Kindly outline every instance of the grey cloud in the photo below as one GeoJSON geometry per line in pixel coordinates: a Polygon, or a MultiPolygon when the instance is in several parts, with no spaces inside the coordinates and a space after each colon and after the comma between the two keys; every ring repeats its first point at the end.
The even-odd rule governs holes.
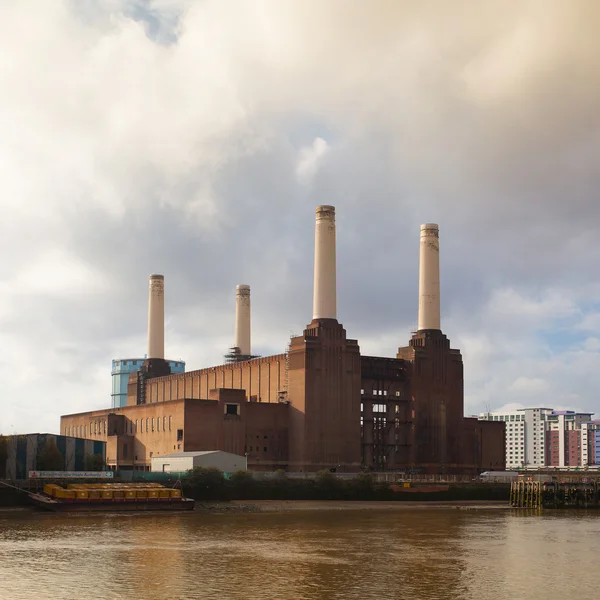
{"type": "Polygon", "coordinates": [[[5,217],[0,224],[0,249],[9,259],[0,264],[0,339],[7,340],[0,354],[0,372],[20,382],[32,373],[36,391],[10,384],[6,393],[21,431],[34,426],[35,419],[24,419],[22,405],[40,416],[34,428],[55,430],[61,410],[91,409],[109,402],[111,355],[144,354],[147,274],[158,271],[167,275],[168,354],[187,359],[191,369],[219,360],[233,334],[233,296],[236,283],[252,285],[254,337],[262,352],[282,352],[291,331],[299,332],[311,318],[314,206],[336,204],[338,216],[339,315],[350,335],[364,341],[367,352],[393,355],[416,322],[419,222],[438,222],[441,227],[443,324],[453,343],[464,346],[470,411],[492,402],[522,401],[511,385],[521,377],[544,380],[551,390],[561,375],[581,408],[594,409],[595,395],[586,382],[597,365],[594,347],[566,350],[549,360],[536,328],[553,328],[553,319],[535,324],[492,312],[501,291],[516,290],[524,302],[551,289],[587,312],[590,285],[600,253],[597,237],[600,141],[598,55],[595,29],[600,10],[595,2],[469,2],[408,4],[382,0],[373,5],[343,2],[112,2],[99,10],[94,3],[63,4],[33,11],[25,5],[0,8],[0,17],[18,33],[26,23],[34,35],[29,48],[18,48],[12,34],[0,40],[0,52],[14,57],[11,70],[1,72],[0,124],[7,133],[0,142],[0,201],[5,217]],[[19,275],[58,247],[104,281],[100,290],[68,296],[20,290],[19,275]],[[329,148],[309,182],[297,179],[299,153],[317,137],[325,139],[329,148]]]}

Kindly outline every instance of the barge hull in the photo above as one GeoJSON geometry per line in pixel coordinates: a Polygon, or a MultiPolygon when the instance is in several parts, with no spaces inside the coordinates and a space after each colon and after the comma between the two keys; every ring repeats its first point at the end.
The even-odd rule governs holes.
{"type": "Polygon", "coordinates": [[[192,499],[185,498],[175,501],[147,501],[125,502],[106,502],[98,501],[76,502],[63,502],[37,495],[31,495],[30,499],[33,505],[43,510],[55,512],[120,512],[124,511],[133,512],[180,511],[189,511],[194,509],[195,501],[192,499]]]}

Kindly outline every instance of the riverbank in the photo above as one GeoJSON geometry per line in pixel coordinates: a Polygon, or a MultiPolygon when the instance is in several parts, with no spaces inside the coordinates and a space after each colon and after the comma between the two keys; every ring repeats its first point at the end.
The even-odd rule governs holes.
{"type": "Polygon", "coordinates": [[[197,502],[195,511],[224,512],[285,512],[310,511],[343,511],[390,510],[441,509],[472,510],[504,510],[512,508],[508,503],[496,501],[378,501],[308,500],[268,500],[246,501],[235,500],[227,502],[197,502]]]}
{"type": "MultiPolygon", "coordinates": [[[[495,501],[355,501],[333,500],[264,500],[250,501],[234,500],[231,501],[203,502],[197,501],[194,512],[221,513],[225,514],[238,513],[278,513],[344,511],[402,511],[451,509],[476,511],[489,510],[506,510],[512,508],[508,503],[495,501]]],[[[0,506],[0,515],[26,513],[42,515],[55,514],[41,511],[31,506],[0,506]]],[[[108,510],[102,512],[84,514],[115,514],[108,510]]],[[[144,511],[139,513],[126,513],[130,515],[141,514],[150,514],[144,511]]],[[[168,513],[151,513],[155,515],[168,513]]],[[[69,513],[59,513],[63,515],[69,513]]]]}

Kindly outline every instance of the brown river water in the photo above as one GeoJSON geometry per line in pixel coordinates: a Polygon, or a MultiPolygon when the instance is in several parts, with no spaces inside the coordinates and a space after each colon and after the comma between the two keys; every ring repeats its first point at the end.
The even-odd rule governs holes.
{"type": "Polygon", "coordinates": [[[502,510],[462,510],[448,507],[424,509],[406,507],[401,509],[335,510],[309,510],[168,514],[59,515],[19,511],[0,512],[0,599],[186,599],[387,600],[508,599],[555,600],[569,598],[591,599],[597,597],[598,557],[600,553],[600,513],[550,512],[540,514],[502,510]]]}

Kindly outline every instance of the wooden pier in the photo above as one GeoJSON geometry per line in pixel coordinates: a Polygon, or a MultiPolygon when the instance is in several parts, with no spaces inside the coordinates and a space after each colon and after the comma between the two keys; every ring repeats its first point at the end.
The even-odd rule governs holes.
{"type": "Polygon", "coordinates": [[[574,481],[533,481],[520,479],[511,483],[510,502],[511,506],[521,508],[568,508],[585,509],[600,508],[600,487],[598,478],[592,480],[582,479],[574,481]]]}

